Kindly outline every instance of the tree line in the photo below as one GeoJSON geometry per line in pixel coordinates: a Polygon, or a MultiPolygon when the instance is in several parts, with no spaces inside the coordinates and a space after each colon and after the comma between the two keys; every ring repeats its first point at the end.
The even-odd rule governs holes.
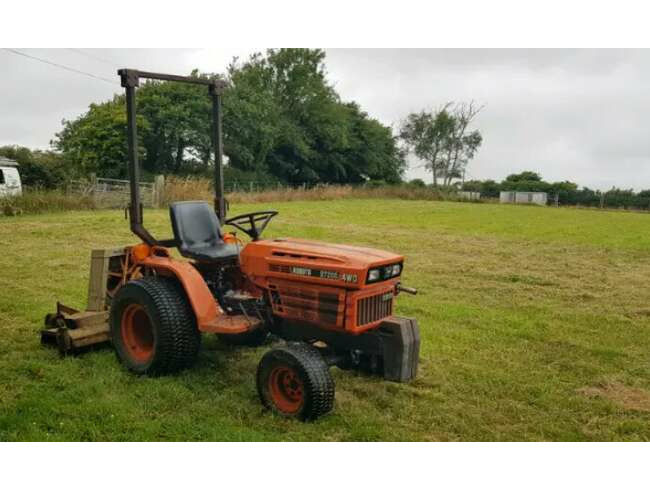
{"type": "Polygon", "coordinates": [[[464,182],[461,186],[461,190],[480,192],[482,197],[489,197],[498,198],[501,191],[544,192],[548,193],[551,201],[555,200],[557,195],[558,205],[576,205],[592,207],[607,207],[631,209],[650,209],[650,190],[643,190],[638,192],[628,189],[613,188],[607,191],[592,190],[587,187],[581,187],[577,184],[569,181],[555,182],[546,182],[538,173],[531,171],[526,171],[510,175],[500,182],[492,180],[472,180],[464,182]]]}

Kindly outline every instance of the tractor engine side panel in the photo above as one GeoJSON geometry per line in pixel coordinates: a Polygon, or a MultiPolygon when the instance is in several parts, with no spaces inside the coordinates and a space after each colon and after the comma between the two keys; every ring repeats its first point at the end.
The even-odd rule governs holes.
{"type": "Polygon", "coordinates": [[[279,317],[291,320],[304,321],[317,324],[329,329],[343,329],[345,321],[346,292],[344,289],[316,286],[295,281],[287,281],[269,278],[268,287],[273,314],[279,317]]]}
{"type": "MultiPolygon", "coordinates": [[[[329,330],[338,330],[355,335],[374,328],[393,314],[393,303],[399,276],[371,284],[365,284],[368,269],[404,260],[402,256],[392,255],[375,262],[369,259],[364,263],[357,257],[350,263],[342,256],[335,260],[315,255],[307,255],[298,251],[276,250],[279,244],[269,241],[248,243],[240,255],[241,272],[256,286],[268,292],[273,315],[288,320],[310,323],[329,330]]],[[[329,245],[333,251],[339,246],[329,245]]],[[[343,252],[348,253],[348,247],[343,252]]]]}
{"type": "Polygon", "coordinates": [[[358,334],[376,327],[393,314],[395,283],[392,281],[356,291],[350,291],[340,288],[331,288],[293,281],[278,280],[271,277],[268,281],[268,288],[273,314],[284,319],[314,323],[326,329],[339,330],[344,330],[352,334],[358,334]]]}

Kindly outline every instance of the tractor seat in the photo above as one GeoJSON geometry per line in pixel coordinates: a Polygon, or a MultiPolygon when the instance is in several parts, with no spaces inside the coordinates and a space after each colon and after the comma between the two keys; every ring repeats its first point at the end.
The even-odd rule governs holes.
{"type": "Polygon", "coordinates": [[[199,201],[174,202],[170,206],[170,217],[174,235],[179,252],[184,256],[199,261],[224,261],[237,259],[239,255],[239,246],[225,243],[222,237],[219,220],[214,210],[207,202],[199,201]]]}

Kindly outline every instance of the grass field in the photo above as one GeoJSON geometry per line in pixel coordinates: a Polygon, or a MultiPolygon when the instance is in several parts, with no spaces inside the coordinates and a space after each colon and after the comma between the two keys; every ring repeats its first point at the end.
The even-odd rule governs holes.
{"type": "MultiPolygon", "coordinates": [[[[398,314],[418,317],[423,337],[419,378],[403,385],[333,369],[337,389],[334,413],[310,425],[281,419],[262,410],[255,391],[254,372],[265,347],[253,349],[225,347],[214,337],[205,337],[197,366],[176,376],[153,379],[130,375],[121,368],[111,350],[107,349],[61,360],[55,351],[40,347],[38,336],[44,314],[52,310],[57,299],[78,307],[85,304],[90,249],[133,243],[122,211],[74,212],[0,219],[0,440],[650,440],[650,304],[647,283],[650,276],[650,214],[438,202],[383,200],[343,200],[326,202],[291,202],[260,206],[281,211],[265,235],[305,237],[379,247],[406,254],[404,284],[419,288],[419,295],[398,297],[398,314]]],[[[171,235],[166,211],[147,211],[145,222],[160,236],[171,235]]],[[[260,205],[235,205],[232,214],[253,210],[260,205]]]]}

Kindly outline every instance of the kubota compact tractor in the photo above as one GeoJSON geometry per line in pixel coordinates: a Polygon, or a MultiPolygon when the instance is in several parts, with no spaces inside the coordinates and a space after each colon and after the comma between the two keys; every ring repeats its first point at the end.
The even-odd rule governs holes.
{"type": "Polygon", "coordinates": [[[88,310],[80,312],[59,304],[56,313],[45,320],[51,328],[43,331],[43,341],[56,340],[62,352],[110,339],[121,362],[134,373],[156,375],[173,373],[192,364],[199,350],[202,333],[214,333],[231,344],[260,345],[272,334],[286,341],[263,355],[257,371],[257,389],[263,404],[278,414],[309,421],[332,410],[335,386],[328,368],[334,365],[381,375],[388,380],[404,382],[416,376],[420,339],[416,320],[394,316],[394,299],[402,291],[416,293],[400,284],[404,256],[375,249],[287,238],[261,239],[261,234],[277,211],[254,212],[225,219],[227,208],[223,187],[221,103],[224,82],[123,69],[118,72],[126,92],[131,203],[129,209],[131,229],[143,242],[113,251],[93,251],[88,310]],[[135,94],[141,78],[206,85],[213,102],[213,140],[215,159],[215,207],[205,202],[175,202],[169,207],[174,239],[157,240],[144,227],[140,196],[135,94]],[[246,234],[251,240],[245,244],[233,233],[223,232],[222,225],[229,225],[246,234]],[[186,260],[174,259],[170,249],[175,247],[186,260]]]}

